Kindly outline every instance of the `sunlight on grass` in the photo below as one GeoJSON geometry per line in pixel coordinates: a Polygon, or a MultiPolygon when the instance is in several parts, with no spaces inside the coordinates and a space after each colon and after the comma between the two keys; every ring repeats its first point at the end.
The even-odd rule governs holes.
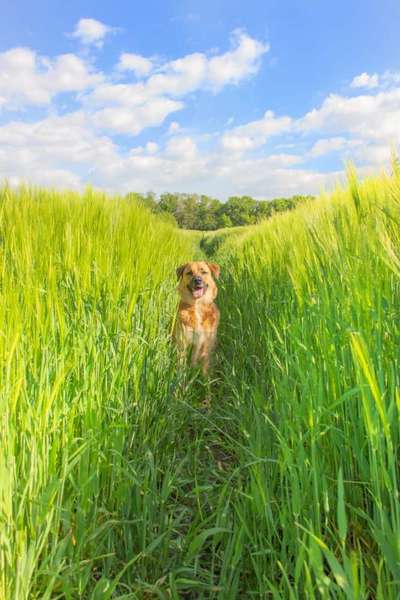
{"type": "Polygon", "coordinates": [[[399,435],[400,173],[391,175],[359,182],[351,173],[348,187],[256,226],[203,234],[179,231],[128,199],[106,197],[88,190],[82,195],[27,189],[0,191],[0,349],[2,362],[0,412],[2,427],[0,458],[0,597],[6,600],[150,598],[305,598],[398,599],[400,591],[399,435]],[[205,385],[194,375],[177,372],[169,335],[176,304],[175,267],[183,262],[205,254],[221,264],[222,274],[218,302],[222,315],[210,411],[200,407],[205,385]]]}

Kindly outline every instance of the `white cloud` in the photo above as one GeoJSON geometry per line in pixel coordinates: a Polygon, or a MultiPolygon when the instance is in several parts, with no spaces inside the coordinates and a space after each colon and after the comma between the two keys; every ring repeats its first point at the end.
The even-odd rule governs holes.
{"type": "MultiPolygon", "coordinates": [[[[0,177],[8,176],[13,182],[23,178],[38,184],[80,187],[89,182],[114,192],[143,191],[150,189],[160,192],[169,189],[180,191],[196,191],[224,197],[233,194],[249,194],[262,198],[299,193],[317,193],[323,186],[332,186],[341,173],[322,173],[302,166],[302,161],[331,152],[343,152],[351,149],[356,159],[365,164],[379,166],[388,159],[389,149],[377,139],[339,136],[317,140],[306,153],[284,154],[273,152],[256,157],[242,153],[221,151],[217,146],[210,150],[200,152],[195,138],[175,133],[166,139],[165,146],[153,141],[124,152],[107,137],[98,135],[94,128],[94,119],[99,118],[104,126],[105,115],[98,111],[92,116],[81,110],[65,116],[53,116],[36,123],[15,122],[0,127],[0,177]]],[[[309,135],[313,130],[304,128],[304,121],[310,126],[307,115],[297,121],[267,112],[263,118],[234,129],[239,146],[247,136],[250,141],[248,148],[252,149],[268,136],[289,130],[291,137],[309,135]]],[[[335,115],[334,123],[348,123],[348,107],[344,98],[344,107],[339,103],[340,110],[327,109],[324,102],[318,111],[323,111],[323,117],[312,120],[313,127],[322,123],[320,131],[324,134],[325,120],[335,115]]],[[[113,130],[118,126],[124,131],[129,127],[138,129],[143,126],[143,106],[131,107],[128,117],[133,122],[112,123],[113,130]]],[[[387,99],[378,101],[378,105],[395,104],[395,96],[391,96],[391,102],[387,99]]],[[[163,120],[163,115],[155,110],[154,119],[163,120]]],[[[114,110],[114,106],[104,110],[114,110]]]]}
{"type": "Polygon", "coordinates": [[[262,146],[274,135],[290,134],[291,145],[295,142],[299,148],[306,148],[302,152],[306,160],[335,152],[339,159],[353,159],[361,165],[371,165],[382,167],[388,164],[392,147],[400,146],[400,78],[396,72],[388,71],[379,77],[381,86],[375,94],[362,94],[351,97],[334,94],[329,95],[318,108],[313,109],[298,119],[292,119],[288,116],[277,117],[271,111],[267,111],[262,119],[251,122],[229,130],[222,136],[221,142],[224,149],[240,155],[262,146]],[[320,135],[321,139],[314,140],[316,132],[320,135]],[[312,144],[310,148],[310,137],[312,144]]]}
{"type": "Polygon", "coordinates": [[[180,126],[178,122],[174,121],[172,121],[169,126],[168,133],[171,134],[175,134],[180,128],[180,126]]]}
{"type": "Polygon", "coordinates": [[[146,149],[149,154],[156,154],[159,148],[158,144],[154,142],[148,142],[146,145],[146,149]]]}
{"type": "Polygon", "coordinates": [[[259,70],[262,55],[269,51],[269,46],[260,42],[241,31],[235,31],[232,36],[232,50],[209,58],[204,53],[195,53],[167,63],[160,69],[160,73],[153,75],[147,82],[147,91],[151,94],[166,94],[176,96],[181,96],[199,89],[205,89],[219,91],[226,85],[236,84],[254,74],[259,70]]]}
{"type": "MultiPolygon", "coordinates": [[[[106,83],[95,90],[91,95],[86,98],[86,103],[135,104],[142,103],[155,96],[168,96],[179,98],[201,89],[216,90],[233,83],[237,83],[255,73],[259,67],[261,55],[267,51],[268,47],[243,33],[234,35],[235,48],[227,53],[215,56],[210,59],[203,53],[194,53],[166,63],[158,68],[158,72],[154,73],[142,82],[131,84],[120,84],[106,83]]],[[[126,68],[131,59],[135,65],[138,58],[148,60],[137,55],[124,55],[135,58],[125,58],[117,64],[117,69],[126,68]]]]}
{"type": "Polygon", "coordinates": [[[269,51],[269,45],[260,42],[250,37],[242,31],[236,30],[233,34],[233,42],[236,46],[234,49],[224,54],[211,58],[208,63],[208,83],[211,88],[215,90],[219,90],[227,84],[236,84],[250,76],[255,74],[259,69],[262,55],[269,51]]]}
{"type": "Polygon", "coordinates": [[[135,147],[125,154],[109,138],[95,134],[87,117],[81,110],[65,116],[52,116],[35,123],[13,122],[0,127],[0,178],[5,177],[17,182],[18,178],[38,184],[78,188],[89,182],[113,192],[125,193],[130,190],[144,191],[151,189],[160,192],[167,189],[182,191],[199,191],[224,197],[229,194],[246,193],[269,197],[275,194],[283,194],[290,178],[290,190],[309,191],[325,178],[305,170],[297,172],[293,167],[301,161],[298,156],[281,154],[264,157],[254,161],[250,159],[239,159],[234,155],[217,152],[200,153],[194,139],[188,136],[176,136],[167,139],[165,147],[161,148],[159,144],[148,142],[145,148],[135,147]]]}
{"type": "Polygon", "coordinates": [[[399,84],[400,84],[400,72],[396,71],[388,70],[383,73],[383,74],[380,78],[381,84],[385,87],[395,86],[399,84]]]}
{"type": "Polygon", "coordinates": [[[186,136],[187,137],[174,137],[169,140],[166,147],[166,155],[174,157],[178,159],[181,158],[194,158],[197,153],[197,148],[195,143],[190,137],[186,136]]]}
{"type": "Polygon", "coordinates": [[[16,48],[0,53],[0,104],[5,108],[16,110],[29,105],[48,105],[54,96],[62,92],[81,92],[101,82],[103,75],[94,73],[91,68],[80,58],[73,54],[62,54],[52,60],[39,56],[29,48],[16,48]]]}
{"type": "MultiPolygon", "coordinates": [[[[366,160],[367,156],[376,156],[378,155],[371,152],[369,155],[366,149],[370,147],[367,141],[359,138],[354,138],[334,137],[332,138],[324,138],[316,141],[309,152],[309,156],[313,158],[335,153],[339,155],[342,160],[353,160],[360,159],[364,161],[366,160]]],[[[386,161],[382,161],[382,166],[386,161]]]]}
{"type": "Polygon", "coordinates": [[[111,162],[99,173],[101,185],[107,188],[124,192],[131,190],[145,191],[151,189],[160,192],[167,190],[195,192],[216,195],[223,198],[232,194],[251,194],[259,197],[268,198],[286,193],[317,192],[325,182],[329,182],[333,177],[306,170],[299,170],[292,168],[301,161],[298,156],[284,155],[273,155],[256,160],[238,158],[234,156],[215,153],[200,154],[192,138],[177,138],[169,143],[166,148],[155,155],[145,155],[135,152],[124,158],[111,162]]]}
{"type": "Polygon", "coordinates": [[[94,164],[100,169],[107,164],[117,156],[117,149],[111,140],[103,136],[97,136],[89,127],[84,113],[80,111],[64,116],[52,116],[34,123],[12,122],[0,127],[0,178],[7,177],[21,178],[42,185],[69,186],[74,188],[82,187],[81,177],[75,171],[83,171],[87,175],[94,164]]]}
{"type": "Polygon", "coordinates": [[[103,23],[97,20],[89,18],[81,18],[78,22],[71,36],[78,39],[83,45],[93,45],[99,48],[103,45],[106,36],[118,29],[106,25],[103,23]]]}
{"type": "Polygon", "coordinates": [[[146,92],[150,95],[161,95],[165,94],[177,97],[183,96],[202,87],[206,76],[207,60],[204,54],[198,53],[194,53],[168,63],[162,67],[162,72],[155,74],[148,79],[146,83],[146,92]]]}
{"type": "Polygon", "coordinates": [[[324,155],[328,154],[332,152],[336,152],[343,149],[348,143],[346,139],[342,137],[336,137],[332,138],[321,139],[314,143],[310,151],[311,156],[315,157],[324,155]]]}
{"type": "MultiPolygon", "coordinates": [[[[62,189],[69,190],[82,190],[82,180],[78,175],[65,169],[58,169],[53,167],[47,168],[42,165],[39,172],[32,164],[26,169],[20,169],[16,175],[9,175],[6,179],[11,185],[16,186],[24,184],[29,185],[34,185],[53,188],[58,190],[62,189]]],[[[1,172],[1,165],[2,161],[1,152],[0,153],[0,174],[1,172]]]]}
{"type": "Polygon", "coordinates": [[[379,86],[379,74],[373,74],[371,75],[364,71],[363,73],[353,78],[352,82],[350,84],[352,88],[375,88],[379,86]]]}
{"type": "Polygon", "coordinates": [[[266,158],[254,161],[250,160],[226,165],[224,169],[224,180],[225,190],[234,187],[234,194],[249,194],[257,198],[269,199],[297,194],[318,194],[322,189],[332,188],[343,172],[323,173],[308,169],[292,168],[290,164],[291,158],[285,166],[286,160],[282,157],[284,163],[280,166],[279,161],[269,160],[270,156],[266,158]]]}
{"type": "Polygon", "coordinates": [[[183,144],[181,151],[173,155],[167,152],[151,157],[133,157],[119,164],[118,173],[113,169],[109,173],[109,178],[106,185],[121,188],[126,192],[130,189],[145,190],[151,189],[159,192],[169,190],[204,193],[225,198],[229,195],[240,194],[248,194],[261,198],[268,198],[299,193],[317,193],[326,185],[332,187],[340,173],[328,174],[320,173],[305,169],[293,168],[300,160],[298,156],[282,155],[272,155],[255,160],[212,154],[205,155],[185,153],[183,144]]]}
{"type": "Polygon", "coordinates": [[[378,140],[387,144],[398,143],[400,139],[400,87],[385,91],[381,91],[374,95],[362,95],[354,97],[348,97],[332,94],[325,99],[320,108],[314,109],[296,122],[296,127],[303,132],[316,131],[322,131],[326,133],[344,133],[370,140],[378,140]]]}
{"type": "MultiPolygon", "coordinates": [[[[13,121],[0,127],[0,177],[7,177],[14,182],[24,179],[38,184],[81,188],[87,181],[114,192],[156,190],[196,191],[224,197],[231,194],[249,194],[263,198],[296,193],[316,193],[325,185],[331,185],[340,173],[321,173],[307,167],[307,161],[334,152],[335,158],[354,157],[365,169],[387,163],[391,142],[400,142],[400,74],[390,71],[377,75],[362,74],[353,79],[368,89],[366,93],[350,96],[331,94],[320,105],[299,118],[274,114],[270,109],[259,119],[234,127],[230,118],[223,133],[213,132],[206,134],[173,121],[162,136],[139,142],[128,149],[113,142],[108,133],[136,136],[146,128],[160,126],[168,116],[190,105],[192,95],[199,91],[216,93],[228,85],[235,85],[256,73],[268,46],[237,30],[233,36],[228,52],[194,53],[161,64],[138,54],[122,53],[116,66],[107,77],[93,70],[87,61],[73,54],[64,54],[53,58],[41,57],[28,48],[16,48],[0,54],[0,106],[3,110],[24,108],[30,105],[50,107],[51,115],[36,122],[13,121]],[[58,115],[54,97],[63,92],[75,93],[74,98],[80,108],[62,116],[58,115]]],[[[100,23],[103,28],[80,28],[79,40],[100,46],[111,29],[100,23]]]]}
{"type": "Polygon", "coordinates": [[[387,70],[381,74],[369,74],[365,72],[353,78],[353,79],[350,85],[353,88],[361,88],[374,89],[379,87],[381,89],[387,89],[391,88],[400,84],[400,72],[391,70],[387,70]]]}
{"type": "Polygon", "coordinates": [[[135,106],[143,104],[149,99],[149,95],[147,94],[143,83],[129,84],[120,83],[116,84],[105,82],[96,87],[90,94],[82,98],[83,104],[88,108],[94,107],[117,106],[121,105],[126,106],[135,106]]]}
{"type": "Polygon", "coordinates": [[[262,119],[250,122],[232,129],[223,135],[222,140],[222,145],[226,150],[235,151],[246,151],[264,145],[269,137],[289,132],[292,126],[292,119],[286,116],[280,117],[276,117],[272,111],[266,111],[262,119]]]}
{"type": "MultiPolygon", "coordinates": [[[[232,40],[233,50],[209,58],[203,53],[194,53],[166,63],[158,68],[158,72],[153,72],[148,78],[136,83],[111,83],[105,82],[84,98],[84,102],[87,107],[103,107],[94,118],[96,123],[103,124],[109,130],[134,135],[143,129],[135,115],[139,113],[139,120],[144,115],[154,111],[154,107],[164,107],[162,121],[157,118],[144,119],[143,126],[159,125],[170,113],[183,108],[184,104],[178,100],[189,94],[199,90],[220,91],[224,85],[236,84],[254,74],[259,69],[261,56],[268,51],[268,47],[242,32],[235,32],[232,40]],[[116,108],[104,108],[105,104],[116,108]]],[[[129,60],[125,58],[122,64],[126,67],[129,60]]],[[[121,71],[121,59],[116,68],[121,71]]],[[[132,61],[137,64],[136,58],[132,61]]]]}
{"type": "Polygon", "coordinates": [[[137,77],[143,77],[149,74],[153,68],[153,64],[151,60],[147,58],[137,54],[127,53],[121,53],[119,61],[117,65],[117,70],[122,71],[130,71],[134,72],[137,77]]]}
{"type": "Polygon", "coordinates": [[[131,135],[137,135],[143,130],[147,128],[161,125],[168,115],[183,108],[183,103],[168,98],[156,97],[138,106],[129,106],[123,105],[105,108],[97,111],[91,117],[92,124],[98,129],[131,135]]]}
{"type": "Polygon", "coordinates": [[[354,153],[354,158],[374,168],[381,168],[390,164],[392,152],[391,146],[384,144],[380,144],[372,143],[374,144],[362,143],[357,146],[354,153]]]}

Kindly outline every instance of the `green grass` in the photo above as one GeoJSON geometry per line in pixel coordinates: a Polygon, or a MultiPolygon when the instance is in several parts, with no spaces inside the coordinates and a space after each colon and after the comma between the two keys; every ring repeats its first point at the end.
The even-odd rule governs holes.
{"type": "Polygon", "coordinates": [[[398,599],[400,592],[400,555],[399,448],[400,174],[359,182],[351,174],[348,187],[255,227],[227,233],[223,231],[205,235],[178,231],[128,200],[104,197],[89,190],[82,196],[26,189],[0,191],[0,350],[1,354],[0,549],[0,597],[9,600],[61,599],[298,598],[398,599]],[[177,371],[169,335],[176,302],[174,277],[176,265],[205,253],[222,266],[219,300],[222,315],[217,362],[211,387],[211,409],[201,407],[208,387],[196,374],[177,371]]]}

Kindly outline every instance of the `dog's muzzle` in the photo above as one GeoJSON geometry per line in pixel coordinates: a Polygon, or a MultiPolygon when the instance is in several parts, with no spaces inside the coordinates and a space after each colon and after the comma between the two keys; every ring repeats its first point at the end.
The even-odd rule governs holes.
{"type": "Polygon", "coordinates": [[[201,277],[197,276],[194,276],[188,286],[194,298],[199,298],[203,296],[206,291],[208,286],[205,283],[201,277]]]}

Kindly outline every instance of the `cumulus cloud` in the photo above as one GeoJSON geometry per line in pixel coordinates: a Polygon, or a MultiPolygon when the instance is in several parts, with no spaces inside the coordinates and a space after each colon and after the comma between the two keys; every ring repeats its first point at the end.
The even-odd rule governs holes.
{"type": "Polygon", "coordinates": [[[178,159],[193,158],[197,155],[197,150],[196,143],[188,136],[185,137],[174,137],[169,140],[166,147],[166,155],[174,157],[178,159]]]}
{"type": "Polygon", "coordinates": [[[352,88],[375,88],[379,86],[379,74],[373,74],[371,75],[364,71],[363,73],[353,78],[352,82],[350,84],[352,88]]]}
{"type": "Polygon", "coordinates": [[[355,88],[376,89],[375,88],[387,89],[400,84],[400,72],[391,70],[387,70],[381,74],[369,74],[365,72],[353,78],[350,87],[355,88]]]}
{"type": "Polygon", "coordinates": [[[74,31],[70,35],[78,40],[83,44],[88,46],[93,45],[99,48],[104,44],[105,37],[109,34],[118,30],[117,29],[109,26],[97,20],[90,18],[81,18],[76,25],[74,31]]]}
{"type": "Polygon", "coordinates": [[[128,106],[134,106],[144,104],[149,98],[145,91],[145,87],[143,83],[131,84],[125,83],[116,83],[105,82],[95,87],[90,94],[82,97],[82,102],[86,108],[123,105],[128,106]]]}
{"type": "Polygon", "coordinates": [[[100,83],[103,75],[93,72],[90,66],[75,54],[62,54],[52,60],[38,55],[32,50],[28,48],[14,48],[0,54],[0,104],[5,108],[16,110],[31,105],[41,106],[49,104],[54,96],[63,92],[81,92],[100,83]]]}
{"type": "MultiPolygon", "coordinates": [[[[26,122],[14,121],[0,127],[0,146],[3,150],[7,149],[6,153],[14,170],[20,169],[21,165],[32,165],[40,171],[40,165],[61,164],[71,167],[75,165],[88,165],[95,163],[107,162],[116,152],[116,145],[108,138],[97,134],[91,129],[86,116],[81,110],[62,116],[51,116],[36,122],[26,122]]],[[[4,174],[4,161],[1,165],[4,174]]]]}
{"type": "Polygon", "coordinates": [[[122,71],[131,71],[138,77],[143,77],[149,74],[153,67],[153,62],[149,59],[140,55],[131,53],[121,53],[119,61],[117,65],[117,70],[122,71]]]}
{"type": "Polygon", "coordinates": [[[180,128],[180,126],[178,122],[174,121],[172,121],[169,126],[168,131],[169,134],[175,134],[180,128]]]}
{"type": "Polygon", "coordinates": [[[256,148],[265,144],[268,138],[290,131],[292,126],[292,120],[289,116],[276,117],[272,111],[266,111],[262,118],[234,128],[225,133],[222,138],[222,145],[226,150],[235,151],[245,151],[256,148]]]}
{"type": "Polygon", "coordinates": [[[118,133],[132,135],[137,135],[143,130],[149,127],[154,127],[162,124],[167,116],[172,113],[179,110],[183,107],[183,103],[168,98],[158,97],[149,100],[141,105],[135,106],[126,106],[122,105],[118,106],[105,108],[97,111],[91,116],[91,122],[96,128],[118,133]]]}
{"type": "Polygon", "coordinates": [[[204,53],[195,53],[167,63],[161,69],[161,73],[153,75],[147,82],[147,90],[151,93],[181,96],[201,88],[218,91],[227,85],[236,84],[257,72],[260,66],[261,57],[269,50],[269,46],[260,42],[241,31],[234,31],[231,42],[233,47],[230,51],[208,58],[204,53]]]}
{"type": "MultiPolygon", "coordinates": [[[[237,33],[232,43],[236,46],[232,51],[209,58],[203,53],[193,53],[161,65],[158,70],[142,82],[131,84],[120,84],[106,83],[98,88],[85,100],[89,103],[139,104],[155,96],[168,96],[176,98],[181,98],[188,94],[201,89],[212,90],[219,90],[226,85],[237,83],[255,73],[259,69],[261,56],[268,50],[267,46],[250,37],[244,33],[237,33]]],[[[117,70],[129,70],[129,64],[133,72],[141,63],[143,75],[145,69],[151,70],[152,62],[148,59],[138,55],[128,54],[122,54],[117,65],[117,70]]]]}
{"type": "MultiPolygon", "coordinates": [[[[88,182],[114,192],[156,190],[196,191],[225,197],[231,194],[249,194],[263,198],[296,193],[317,193],[321,187],[332,184],[341,173],[320,173],[311,166],[315,158],[335,153],[335,158],[354,156],[364,170],[387,161],[391,144],[400,141],[400,74],[392,71],[370,75],[363,73],[354,78],[353,92],[351,96],[331,94],[318,106],[298,118],[266,111],[258,119],[233,127],[233,117],[226,122],[224,131],[205,134],[172,121],[160,137],[131,144],[118,145],[116,135],[136,136],[146,129],[162,125],[168,117],[190,105],[196,92],[218,93],[226,86],[236,85],[257,73],[268,46],[240,30],[232,35],[230,48],[226,51],[193,53],[163,63],[134,53],[122,53],[115,67],[108,76],[95,71],[88,62],[73,54],[65,54],[50,58],[40,56],[29,48],[16,48],[0,53],[0,107],[3,111],[24,109],[28,106],[50,107],[50,115],[35,122],[12,121],[0,126],[0,177],[8,177],[13,183],[22,179],[39,184],[79,188],[88,182]],[[57,113],[56,95],[69,92],[79,108],[62,115],[57,113]]],[[[82,19],[73,34],[84,44],[101,46],[112,28],[92,19],[82,19]]]]}
{"type": "Polygon", "coordinates": [[[362,94],[350,97],[331,93],[319,107],[313,109],[298,119],[293,119],[288,116],[277,116],[268,110],[262,118],[228,130],[221,137],[222,146],[226,150],[241,154],[254,150],[269,142],[271,137],[290,134],[299,146],[307,144],[307,140],[319,133],[320,139],[311,141],[311,146],[306,154],[311,159],[334,152],[346,159],[351,157],[364,163],[384,165],[387,161],[390,154],[390,147],[400,145],[400,79],[395,72],[385,72],[379,79],[381,86],[374,94],[362,94]],[[382,87],[386,81],[388,87],[382,87]]]}
{"type": "Polygon", "coordinates": [[[341,137],[334,137],[332,138],[321,139],[315,142],[310,151],[311,156],[315,157],[324,155],[341,150],[349,143],[345,138],[341,137]]]}
{"type": "Polygon", "coordinates": [[[398,142],[400,138],[400,87],[385,91],[381,91],[374,95],[362,95],[354,97],[348,97],[332,94],[325,99],[320,108],[314,109],[297,122],[297,127],[303,131],[323,131],[329,133],[345,133],[371,140],[379,140],[389,144],[398,142]]]}
{"type": "Polygon", "coordinates": [[[150,154],[154,154],[158,151],[159,147],[157,143],[153,142],[148,142],[146,145],[146,151],[150,154]]]}
{"type": "Polygon", "coordinates": [[[261,58],[265,53],[269,51],[269,45],[252,38],[241,30],[237,30],[233,33],[232,40],[234,49],[221,55],[215,56],[208,61],[208,70],[207,74],[208,84],[211,88],[217,91],[228,84],[236,84],[248,77],[257,73],[261,63],[261,58]]]}
{"type": "Polygon", "coordinates": [[[145,83],[143,90],[146,95],[151,96],[167,95],[175,97],[182,97],[202,87],[205,78],[207,61],[205,56],[200,53],[195,53],[168,63],[161,68],[159,73],[153,74],[145,83]]]}
{"type": "Polygon", "coordinates": [[[374,168],[382,168],[390,164],[392,156],[392,149],[389,145],[385,144],[374,143],[370,144],[366,143],[359,143],[354,150],[354,158],[362,163],[374,168]]]}
{"type": "Polygon", "coordinates": [[[165,146],[149,141],[145,147],[133,147],[130,151],[124,152],[106,136],[100,135],[93,130],[91,122],[82,110],[63,116],[52,116],[35,123],[13,122],[0,127],[0,177],[7,177],[12,181],[24,180],[43,185],[53,185],[78,188],[89,182],[114,192],[143,191],[150,189],[160,192],[166,189],[181,191],[197,191],[224,196],[235,193],[248,193],[266,197],[284,193],[289,181],[290,189],[297,192],[315,191],[315,185],[321,186],[326,177],[304,169],[297,171],[294,167],[302,161],[297,155],[279,154],[263,157],[256,160],[218,152],[199,152],[195,139],[188,136],[177,135],[167,138],[165,146]]]}
{"type": "Polygon", "coordinates": [[[148,70],[149,76],[137,83],[120,83],[104,82],[84,98],[85,105],[89,108],[101,107],[93,116],[93,123],[108,130],[136,136],[144,127],[160,125],[168,115],[182,109],[185,105],[182,100],[186,95],[200,90],[219,91],[226,85],[236,84],[257,72],[262,55],[268,51],[268,47],[240,31],[234,33],[231,43],[232,50],[209,58],[203,53],[193,53],[166,63],[158,67],[156,73],[152,61],[139,55],[122,54],[117,65],[117,70],[122,71],[130,70],[145,76],[144,70],[148,70]]]}
{"type": "MultiPolygon", "coordinates": [[[[108,114],[100,111],[90,114],[82,110],[63,116],[53,116],[36,123],[13,122],[0,127],[0,177],[7,176],[14,182],[22,177],[36,183],[51,185],[58,181],[61,186],[80,187],[87,182],[117,192],[173,189],[177,191],[197,191],[226,197],[231,194],[249,194],[262,198],[299,193],[316,193],[325,186],[333,185],[342,172],[322,173],[305,166],[307,160],[333,152],[338,154],[351,150],[362,165],[380,165],[389,158],[390,149],[379,138],[369,136],[370,129],[362,127],[369,120],[361,116],[359,122],[354,119],[352,99],[342,97],[340,103],[333,103],[329,98],[317,109],[297,120],[286,117],[278,117],[268,110],[263,118],[229,130],[219,139],[226,151],[218,150],[218,143],[206,151],[200,151],[195,137],[181,134],[174,126],[164,144],[152,142],[123,151],[106,136],[98,134],[98,130],[103,128],[108,114]],[[332,129],[346,130],[346,135],[338,135],[313,141],[308,152],[280,153],[272,150],[260,156],[253,153],[269,137],[290,134],[291,145],[296,150],[296,135],[303,140],[317,132],[325,134],[332,119],[332,129]],[[247,151],[234,153],[248,138],[247,151]]],[[[382,107],[393,112],[400,104],[393,90],[382,93],[384,97],[375,98],[373,108],[367,103],[367,113],[373,122],[374,109],[382,117],[382,107]]],[[[145,115],[134,112],[144,107],[140,106],[130,108],[126,117],[133,122],[112,123],[112,129],[120,127],[122,131],[142,128],[145,115]]],[[[152,121],[162,121],[163,113],[160,107],[154,113],[152,121]]]]}
{"type": "Polygon", "coordinates": [[[142,152],[134,152],[109,164],[99,173],[101,183],[104,187],[125,192],[133,189],[143,191],[150,189],[160,192],[167,190],[197,192],[224,197],[231,194],[250,194],[262,198],[266,198],[287,193],[309,193],[318,191],[326,183],[333,182],[334,176],[317,173],[311,170],[294,168],[301,160],[298,156],[284,155],[273,155],[254,160],[250,158],[246,159],[214,152],[200,154],[194,140],[186,137],[171,140],[166,147],[155,154],[149,155],[142,152]]]}

